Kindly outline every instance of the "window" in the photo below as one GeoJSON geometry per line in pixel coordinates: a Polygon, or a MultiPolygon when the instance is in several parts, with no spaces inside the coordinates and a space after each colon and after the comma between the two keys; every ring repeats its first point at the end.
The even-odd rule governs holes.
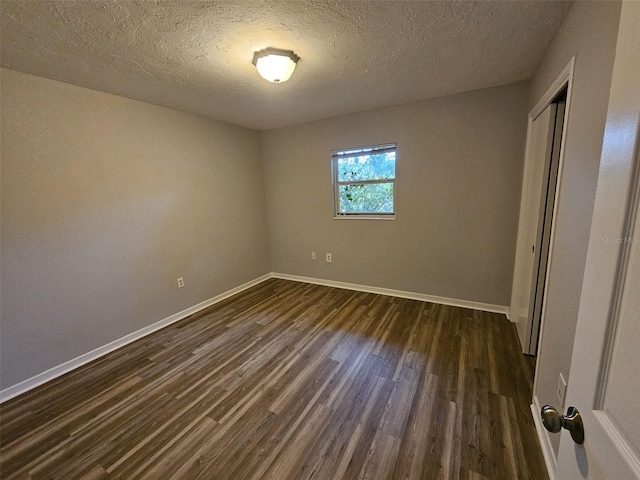
{"type": "Polygon", "coordinates": [[[334,218],[382,218],[393,219],[395,215],[395,179],[396,143],[384,145],[368,147],[332,152],[331,158],[334,195],[334,218]]]}

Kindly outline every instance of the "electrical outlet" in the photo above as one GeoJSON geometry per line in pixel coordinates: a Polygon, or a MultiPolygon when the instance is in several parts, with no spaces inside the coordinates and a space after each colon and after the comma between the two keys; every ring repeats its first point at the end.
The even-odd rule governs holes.
{"type": "Polygon", "coordinates": [[[560,403],[560,407],[561,409],[564,405],[564,401],[566,390],[567,383],[566,382],[561,372],[559,375],[557,387],[557,396],[560,403]]]}
{"type": "Polygon", "coordinates": [[[179,277],[177,280],[178,288],[183,288],[184,286],[184,279],[183,277],[179,277]]]}
{"type": "Polygon", "coordinates": [[[316,253],[317,252],[313,251],[311,253],[311,258],[312,260],[316,260],[316,253]]]}
{"type": "Polygon", "coordinates": [[[331,263],[332,261],[332,254],[330,253],[326,253],[326,261],[327,263],[331,263]]]}

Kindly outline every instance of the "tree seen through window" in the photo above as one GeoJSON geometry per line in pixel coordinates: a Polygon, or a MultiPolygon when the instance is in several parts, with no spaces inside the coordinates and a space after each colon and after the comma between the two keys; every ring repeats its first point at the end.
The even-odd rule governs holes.
{"type": "Polygon", "coordinates": [[[392,144],[379,147],[369,147],[350,151],[334,152],[332,156],[333,161],[336,210],[335,215],[368,215],[381,216],[394,214],[394,201],[396,146],[392,144]]]}

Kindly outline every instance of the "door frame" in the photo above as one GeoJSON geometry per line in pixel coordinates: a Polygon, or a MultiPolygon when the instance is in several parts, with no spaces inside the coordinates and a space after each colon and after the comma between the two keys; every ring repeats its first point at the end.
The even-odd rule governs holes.
{"type": "MultiPolygon", "coordinates": [[[[547,260],[543,300],[540,311],[541,316],[539,329],[536,334],[542,335],[544,325],[546,304],[544,300],[547,295],[549,273],[552,260],[555,235],[556,220],[563,176],[566,140],[571,109],[572,91],[576,57],[572,56],[569,62],[551,84],[529,113],[528,118],[527,134],[520,205],[518,231],[511,301],[509,318],[513,321],[518,321],[515,312],[521,308],[518,302],[518,295],[532,278],[533,271],[523,272],[520,266],[522,259],[529,254],[529,243],[525,234],[534,221],[536,232],[540,218],[526,219],[524,210],[526,198],[532,194],[532,160],[531,156],[532,126],[535,119],[549,106],[562,90],[566,88],[566,107],[564,117],[557,179],[555,187],[556,193],[554,201],[550,236],[549,249],[547,260]]],[[[530,351],[532,319],[528,317],[528,310],[524,336],[520,338],[524,354],[536,355],[537,351],[530,351]]],[[[527,294],[531,302],[531,288],[526,288],[527,294]]]]}

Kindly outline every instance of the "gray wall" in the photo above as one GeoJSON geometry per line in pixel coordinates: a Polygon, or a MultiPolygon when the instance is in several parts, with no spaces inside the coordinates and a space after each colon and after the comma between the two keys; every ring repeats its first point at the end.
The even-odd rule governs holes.
{"type": "MultiPolygon", "coordinates": [[[[564,169],[555,224],[556,234],[549,275],[548,293],[542,339],[538,357],[536,394],[541,405],[548,404],[559,406],[555,391],[560,372],[568,382],[574,337],[591,222],[610,87],[620,11],[620,2],[576,2],[572,8],[545,55],[531,84],[530,107],[536,104],[573,55],[577,56],[565,147],[564,169]]],[[[549,435],[556,452],[559,444],[559,435],[549,435]]]]}
{"type": "Polygon", "coordinates": [[[498,305],[508,305],[512,281],[527,114],[528,83],[520,83],[262,132],[262,149],[266,184],[272,271],[277,272],[389,288],[498,305]],[[332,220],[332,200],[330,152],[335,149],[398,142],[396,184],[396,220],[332,220]],[[324,263],[324,252],[333,253],[333,264],[324,263]],[[310,251],[318,251],[318,260],[311,260],[310,251]]]}
{"type": "Polygon", "coordinates": [[[258,132],[135,101],[21,73],[1,69],[2,208],[1,284],[2,288],[1,388],[7,387],[264,274],[270,271],[263,176],[258,132]],[[186,286],[178,291],[175,278],[184,275],[186,286]]]}

